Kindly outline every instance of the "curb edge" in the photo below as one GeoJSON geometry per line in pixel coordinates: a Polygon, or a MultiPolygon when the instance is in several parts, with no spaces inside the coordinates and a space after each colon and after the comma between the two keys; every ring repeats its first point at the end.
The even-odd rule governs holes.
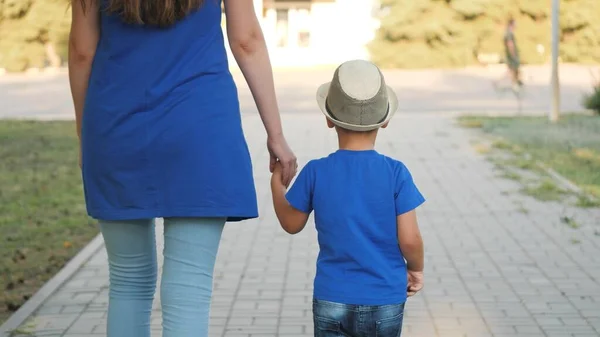
{"type": "Polygon", "coordinates": [[[549,175],[563,185],[564,187],[577,194],[586,194],[584,191],[571,181],[557,172],[553,169],[547,166],[540,162],[537,162],[537,165],[541,168],[549,175]]]}

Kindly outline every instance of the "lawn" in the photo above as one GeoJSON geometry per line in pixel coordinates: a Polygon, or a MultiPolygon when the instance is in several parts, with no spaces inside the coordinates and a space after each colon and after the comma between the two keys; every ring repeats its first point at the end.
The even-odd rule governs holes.
{"type": "Polygon", "coordinates": [[[29,298],[71,258],[98,233],[97,226],[86,214],[82,190],[80,170],[78,164],[78,146],[73,122],[0,121],[0,237],[0,325],[29,298]]]}
{"type": "Polygon", "coordinates": [[[551,168],[574,183],[593,196],[600,197],[600,116],[574,115],[564,116],[558,123],[553,124],[543,117],[463,117],[458,121],[462,126],[474,128],[481,128],[484,132],[500,139],[503,147],[529,154],[533,160],[538,161],[551,168]]]}

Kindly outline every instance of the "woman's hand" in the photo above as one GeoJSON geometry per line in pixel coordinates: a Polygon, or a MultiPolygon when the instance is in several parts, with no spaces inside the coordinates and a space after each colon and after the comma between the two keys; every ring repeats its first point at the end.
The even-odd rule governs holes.
{"type": "Polygon", "coordinates": [[[267,142],[267,146],[270,156],[270,162],[269,166],[270,172],[274,172],[277,162],[281,163],[281,180],[283,185],[287,188],[296,174],[298,165],[296,157],[288,145],[283,133],[277,136],[269,136],[267,142]]]}

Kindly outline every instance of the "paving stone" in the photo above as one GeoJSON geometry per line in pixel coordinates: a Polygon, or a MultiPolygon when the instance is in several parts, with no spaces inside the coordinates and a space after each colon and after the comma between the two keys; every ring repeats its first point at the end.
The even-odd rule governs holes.
{"type": "Polygon", "coordinates": [[[64,306],[60,312],[62,314],[78,314],[84,311],[86,307],[86,305],[67,305],[69,306],[64,306]]]}
{"type": "Polygon", "coordinates": [[[95,331],[99,331],[95,328],[98,326],[103,326],[106,324],[106,320],[103,318],[87,318],[85,319],[78,319],[68,328],[67,333],[85,333],[89,334],[95,331]]]}

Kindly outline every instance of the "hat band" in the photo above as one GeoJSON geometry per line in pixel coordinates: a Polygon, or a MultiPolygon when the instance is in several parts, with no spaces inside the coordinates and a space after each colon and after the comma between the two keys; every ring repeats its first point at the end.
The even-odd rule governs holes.
{"type": "MultiPolygon", "coordinates": [[[[329,105],[328,100],[328,96],[325,101],[325,107],[330,116],[331,116],[337,121],[343,122],[335,115],[329,105]]],[[[389,100],[387,104],[386,112],[381,120],[374,124],[378,124],[381,123],[385,121],[389,114],[390,107],[389,100]]]]}

